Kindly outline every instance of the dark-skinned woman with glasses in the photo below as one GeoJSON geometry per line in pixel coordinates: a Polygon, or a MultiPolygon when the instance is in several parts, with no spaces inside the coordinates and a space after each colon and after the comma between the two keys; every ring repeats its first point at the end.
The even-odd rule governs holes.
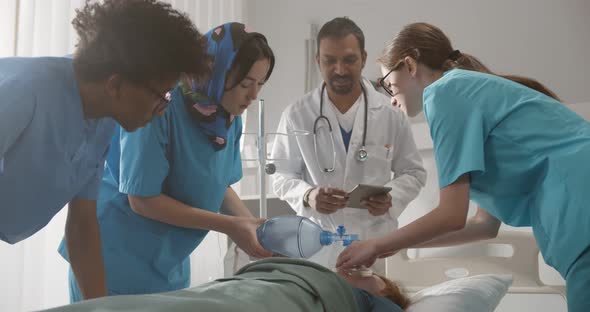
{"type": "Polygon", "coordinates": [[[104,297],[107,293],[97,216],[97,199],[107,151],[117,124],[122,128],[132,131],[145,125],[153,119],[161,101],[146,86],[163,95],[174,87],[182,72],[194,75],[207,74],[209,71],[205,45],[200,34],[188,18],[167,4],[153,0],[106,1],[87,1],[78,9],[72,23],[79,39],[72,57],[18,57],[0,58],[0,241],[15,245],[41,230],[64,206],[68,206],[65,233],[72,268],[85,298],[104,297]]]}

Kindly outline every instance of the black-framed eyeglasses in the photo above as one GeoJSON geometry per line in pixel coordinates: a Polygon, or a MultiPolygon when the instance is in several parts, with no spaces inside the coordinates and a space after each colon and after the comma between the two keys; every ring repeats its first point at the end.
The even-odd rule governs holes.
{"type": "Polygon", "coordinates": [[[162,95],[156,90],[147,84],[145,84],[144,87],[157,97],[160,99],[154,109],[154,114],[158,114],[164,111],[170,103],[171,101],[171,92],[169,91],[162,95]]]}
{"type": "Polygon", "coordinates": [[[395,94],[394,93],[391,89],[391,84],[387,84],[386,86],[385,82],[386,78],[394,71],[398,69],[405,64],[403,59],[399,61],[398,61],[386,75],[378,81],[380,86],[392,97],[394,97],[395,94]]]}
{"type": "Polygon", "coordinates": [[[379,79],[379,85],[392,97],[394,96],[394,92],[391,89],[391,84],[387,83],[389,84],[386,85],[385,81],[388,76],[395,70],[395,68],[391,70],[385,75],[385,76],[379,79]]]}

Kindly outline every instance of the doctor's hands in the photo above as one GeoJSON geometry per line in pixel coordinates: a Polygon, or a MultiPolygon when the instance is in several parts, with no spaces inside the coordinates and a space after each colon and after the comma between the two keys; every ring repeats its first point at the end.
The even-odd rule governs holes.
{"type": "Polygon", "coordinates": [[[257,228],[266,220],[262,219],[247,217],[234,217],[233,221],[233,225],[230,230],[226,233],[236,244],[240,248],[250,256],[252,257],[259,258],[271,257],[273,254],[262,247],[258,241],[256,233],[257,228]]]}
{"type": "Polygon", "coordinates": [[[361,207],[367,209],[371,215],[376,216],[380,216],[386,214],[392,206],[392,196],[388,193],[385,194],[371,197],[367,200],[361,201],[361,207]]]}
{"type": "Polygon", "coordinates": [[[309,194],[309,198],[308,203],[310,207],[323,214],[331,214],[335,212],[340,209],[345,208],[348,200],[348,193],[341,189],[336,188],[324,187],[315,187],[309,194]]]}

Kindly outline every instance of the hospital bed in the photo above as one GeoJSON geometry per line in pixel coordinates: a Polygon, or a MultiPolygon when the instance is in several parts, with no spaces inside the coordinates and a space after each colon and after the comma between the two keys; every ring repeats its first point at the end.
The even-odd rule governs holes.
{"type": "Polygon", "coordinates": [[[539,252],[534,238],[531,233],[518,231],[500,231],[498,236],[494,239],[483,242],[474,243],[466,247],[482,251],[482,254],[461,255],[460,257],[449,256],[445,257],[440,256],[436,257],[416,258],[410,257],[411,249],[401,252],[387,259],[387,276],[401,284],[408,293],[415,293],[426,288],[442,283],[452,279],[483,274],[510,275],[513,283],[495,311],[557,311],[567,311],[565,296],[565,286],[559,285],[548,285],[543,282],[539,273],[539,252]],[[504,256],[494,256],[484,253],[488,246],[509,246],[513,254],[504,256]]]}
{"type": "MultiPolygon", "coordinates": [[[[549,311],[554,312],[567,311],[565,296],[565,285],[548,285],[543,282],[539,269],[541,260],[536,242],[531,232],[507,230],[501,230],[495,239],[469,244],[461,247],[439,248],[435,256],[419,257],[417,251],[412,249],[406,250],[386,259],[385,271],[387,277],[399,283],[408,294],[412,295],[436,285],[455,279],[483,274],[504,275],[509,275],[513,281],[495,311],[500,312],[518,311],[523,312],[540,312],[549,311]],[[495,250],[499,252],[489,252],[495,250]]],[[[280,215],[293,214],[293,210],[284,202],[275,197],[268,197],[268,218],[280,215]]],[[[248,196],[243,198],[246,205],[253,214],[257,216],[259,209],[259,199],[255,196],[248,196]]]]}
{"type": "MultiPolygon", "coordinates": [[[[485,253],[464,254],[459,258],[450,256],[422,257],[415,257],[412,250],[400,252],[386,260],[386,276],[398,283],[417,303],[409,307],[407,312],[437,312],[490,311],[505,312],[509,311],[530,312],[552,311],[553,312],[566,311],[565,301],[563,297],[565,290],[563,286],[550,286],[543,283],[538,272],[538,251],[534,239],[529,232],[500,232],[496,239],[468,245],[468,247],[483,250],[486,245],[509,245],[512,251],[509,255],[490,256],[485,253]],[[457,308],[472,302],[471,308],[457,308]],[[492,309],[478,308],[488,303],[492,309]]],[[[199,305],[208,305],[206,309],[218,311],[244,311],[242,306],[227,306],[232,304],[221,300],[211,306],[210,292],[216,289],[197,287],[186,290],[163,294],[108,297],[86,302],[82,305],[66,306],[50,310],[54,312],[85,311],[92,312],[139,311],[164,311],[178,312],[199,310],[199,305]],[[221,310],[210,308],[221,306],[221,310]]],[[[275,198],[269,198],[268,217],[287,214],[292,214],[292,210],[283,202],[275,198]]],[[[258,210],[258,198],[245,198],[246,205],[256,214],[258,210]]],[[[241,288],[240,292],[247,291],[241,288]]]]}
{"type": "MultiPolygon", "coordinates": [[[[50,310],[52,312],[103,312],[138,311],[155,312],[168,311],[172,312],[199,311],[224,312],[236,311],[251,312],[289,311],[293,312],[322,311],[359,312],[354,308],[356,304],[343,279],[338,281],[335,275],[327,269],[312,263],[304,264],[284,261],[302,261],[282,258],[270,258],[247,265],[234,277],[204,284],[189,289],[160,294],[115,296],[91,300],[50,310]],[[320,268],[315,270],[310,264],[320,268]]],[[[495,259],[477,258],[457,260],[431,259],[427,261],[413,260],[405,253],[389,258],[387,263],[390,270],[387,275],[399,283],[403,283],[407,291],[421,290],[410,298],[416,301],[407,308],[406,312],[453,312],[532,311],[527,308],[536,305],[535,311],[560,311],[553,307],[541,304],[538,298],[524,297],[512,308],[504,309],[498,306],[512,282],[511,294],[526,295],[562,293],[564,289],[545,285],[537,279],[530,279],[537,274],[526,265],[525,260],[535,262],[533,255],[534,248],[530,248],[530,236],[526,233],[516,234],[508,233],[499,238],[496,242],[508,242],[524,252],[515,251],[515,255],[522,255],[522,259],[513,261],[517,265],[511,265],[495,259]],[[457,277],[456,265],[464,267],[475,275],[469,277],[457,277]],[[511,275],[485,274],[494,269],[499,273],[508,273],[511,275]],[[449,276],[458,278],[447,281],[449,276]],[[396,269],[390,268],[396,264],[396,269]]]]}

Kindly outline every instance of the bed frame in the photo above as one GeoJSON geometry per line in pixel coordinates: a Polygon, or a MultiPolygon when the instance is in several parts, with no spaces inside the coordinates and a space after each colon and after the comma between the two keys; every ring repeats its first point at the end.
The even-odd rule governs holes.
{"type": "Polygon", "coordinates": [[[539,273],[539,251],[533,233],[517,231],[500,231],[497,237],[494,239],[468,244],[472,247],[486,248],[486,245],[507,245],[512,247],[513,252],[511,256],[471,255],[457,257],[436,257],[410,258],[409,250],[405,250],[387,259],[387,276],[400,283],[407,292],[415,292],[427,287],[444,282],[458,276],[453,276],[452,272],[464,276],[483,274],[510,274],[514,279],[508,293],[523,294],[560,294],[565,300],[565,286],[548,285],[542,282],[539,273]]]}

